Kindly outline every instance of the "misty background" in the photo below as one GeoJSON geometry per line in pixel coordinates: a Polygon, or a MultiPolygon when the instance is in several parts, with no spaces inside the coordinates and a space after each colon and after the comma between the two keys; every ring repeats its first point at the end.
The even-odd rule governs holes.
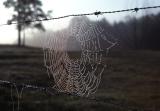
{"type": "MultiPolygon", "coordinates": [[[[134,12],[128,12],[112,14],[107,14],[96,16],[87,16],[90,20],[92,22],[98,23],[98,21],[102,28],[103,27],[105,31],[109,33],[118,39],[118,43],[119,47],[123,48],[134,49],[159,49],[158,40],[159,42],[159,35],[158,26],[159,18],[158,20],[159,14],[159,9],[151,9],[149,10],[134,12]]],[[[51,1],[47,2],[43,0],[42,0],[43,6],[42,8],[46,11],[48,10],[52,10],[51,17],[56,17],[65,15],[69,14],[86,13],[98,11],[108,11],[124,9],[139,7],[151,6],[160,4],[158,0],[150,1],[152,0],[124,0],[114,1],[116,0],[108,1],[103,0],[97,1],[96,0],[90,1],[75,1],[71,0],[66,2],[62,0],[58,1],[51,1]],[[89,4],[92,2],[92,5],[89,4]]],[[[42,46],[43,43],[41,42],[43,38],[49,34],[53,33],[58,30],[58,31],[62,30],[62,32],[68,28],[66,27],[71,27],[70,23],[71,23],[74,18],[72,17],[71,17],[63,19],[50,21],[45,21],[42,23],[44,26],[46,30],[45,32],[39,31],[35,29],[31,28],[22,31],[22,40],[23,44],[30,46],[42,46]]],[[[17,44],[17,36],[16,25],[10,25],[8,26],[4,26],[0,27],[0,33],[2,37],[0,39],[0,43],[3,44],[17,44]]],[[[1,5],[2,3],[0,13],[2,16],[0,19],[0,23],[2,24],[6,23],[9,18],[15,13],[12,9],[6,9],[3,5],[4,0],[0,1],[1,5]]]]}
{"type": "MultiPolygon", "coordinates": [[[[159,32],[160,26],[160,13],[156,13],[158,14],[151,14],[143,16],[138,18],[134,17],[126,17],[126,21],[124,21],[116,22],[112,24],[104,18],[100,20],[96,21],[89,21],[94,24],[99,24],[105,31],[106,32],[110,34],[105,36],[109,37],[109,35],[111,35],[116,39],[118,40],[118,44],[117,44],[116,48],[125,49],[143,49],[160,50],[160,43],[159,45],[160,39],[160,30],[159,32]]],[[[42,39],[46,39],[45,36],[50,36],[55,34],[56,32],[57,31],[51,31],[51,30],[44,33],[42,32],[36,32],[32,33],[32,36],[34,37],[29,38],[26,40],[26,44],[30,46],[37,46],[39,47],[43,45],[41,44],[46,44],[41,42],[45,40],[42,39]]],[[[72,47],[76,50],[76,44],[72,43],[69,44],[73,46],[69,46],[72,47]]],[[[64,32],[68,29],[66,28],[67,29],[60,30],[57,32],[61,33],[66,33],[64,32]]],[[[73,21],[76,22],[76,19],[79,19],[75,17],[76,18],[71,19],[71,22],[73,21]]],[[[103,47],[106,47],[104,46],[108,44],[103,44],[102,48],[103,47]]],[[[68,27],[72,27],[71,23],[70,24],[68,27]]],[[[83,17],[79,17],[82,19],[83,19],[83,17]]]]}

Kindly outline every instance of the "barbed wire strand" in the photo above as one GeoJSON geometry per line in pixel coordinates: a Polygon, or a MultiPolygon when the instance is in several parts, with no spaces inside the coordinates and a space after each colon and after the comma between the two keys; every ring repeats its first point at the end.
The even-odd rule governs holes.
{"type": "Polygon", "coordinates": [[[65,18],[72,17],[80,16],[84,16],[97,15],[95,16],[106,14],[116,13],[127,12],[134,11],[132,12],[137,12],[141,10],[153,9],[160,8],[160,5],[156,6],[154,6],[144,7],[136,8],[138,7],[134,8],[121,10],[109,11],[98,11],[90,13],[76,14],[72,14],[58,17],[48,18],[40,19],[36,19],[31,21],[27,21],[27,19],[25,22],[25,20],[21,22],[17,23],[19,22],[13,22],[2,24],[0,26],[8,25],[17,24],[21,24],[35,22],[39,22],[53,20],[65,18]]]}
{"type": "Polygon", "coordinates": [[[94,101],[99,103],[100,102],[106,103],[108,105],[124,110],[128,110],[132,111],[134,110],[141,111],[145,111],[142,108],[138,107],[128,106],[112,102],[111,103],[111,99],[109,98],[104,99],[93,97],[83,97],[74,93],[60,92],[55,89],[51,87],[42,87],[33,85],[21,84],[16,83],[8,81],[2,80],[0,80],[0,88],[13,88],[13,86],[17,88],[15,89],[21,89],[19,90],[23,89],[21,88],[26,89],[40,91],[53,96],[53,95],[55,96],[62,95],[66,95],[74,97],[79,97],[81,99],[87,100],[94,101]]]}

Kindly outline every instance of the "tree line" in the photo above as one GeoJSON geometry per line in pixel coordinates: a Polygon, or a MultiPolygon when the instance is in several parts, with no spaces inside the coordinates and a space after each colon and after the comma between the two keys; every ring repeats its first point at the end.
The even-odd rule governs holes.
{"type": "Polygon", "coordinates": [[[129,18],[125,21],[121,21],[113,24],[110,24],[106,19],[102,19],[100,22],[100,24],[104,29],[106,31],[110,32],[114,37],[118,39],[120,46],[125,47],[123,48],[135,49],[137,50],[142,49],[159,50],[160,50],[160,13],[159,13],[155,15],[154,14],[146,15],[142,17],[138,18],[132,17],[127,17],[129,18]]]}

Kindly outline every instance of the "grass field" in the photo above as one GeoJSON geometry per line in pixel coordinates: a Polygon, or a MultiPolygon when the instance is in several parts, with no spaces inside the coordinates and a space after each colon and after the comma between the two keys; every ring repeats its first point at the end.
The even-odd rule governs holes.
{"type": "MultiPolygon", "coordinates": [[[[160,111],[160,52],[156,51],[111,51],[107,57],[103,57],[103,62],[107,64],[107,68],[105,70],[102,76],[102,80],[99,89],[95,95],[95,96],[99,101],[89,100],[82,98],[69,96],[65,95],[61,95],[55,96],[46,94],[46,93],[34,90],[30,91],[24,89],[22,97],[19,101],[20,103],[19,110],[22,111],[143,111],[160,111]]],[[[35,85],[40,86],[47,86],[50,84],[50,80],[47,75],[46,70],[43,64],[43,52],[41,49],[26,47],[18,48],[15,46],[0,46],[0,80],[5,80],[12,81],[18,83],[22,83],[35,85]]],[[[7,88],[4,86],[0,88],[0,110],[5,111],[16,111],[17,109],[18,100],[17,99],[16,88],[7,88]]]]}

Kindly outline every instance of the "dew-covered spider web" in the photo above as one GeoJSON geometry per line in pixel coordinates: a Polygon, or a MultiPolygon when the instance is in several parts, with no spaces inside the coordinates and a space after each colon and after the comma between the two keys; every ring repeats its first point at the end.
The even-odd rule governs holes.
{"type": "Polygon", "coordinates": [[[112,35],[105,31],[103,29],[98,23],[90,22],[87,17],[82,17],[80,18],[76,18],[76,20],[72,22],[68,28],[63,30],[64,31],[57,31],[53,33],[55,34],[50,34],[46,35],[44,42],[43,40],[44,59],[44,63],[48,73],[49,77],[54,79],[54,84],[53,88],[60,92],[65,92],[78,95],[80,96],[84,96],[86,97],[95,93],[96,92],[101,80],[101,76],[104,71],[106,64],[101,62],[103,62],[103,55],[107,54],[110,49],[116,44],[116,40],[114,39],[112,35]]]}

